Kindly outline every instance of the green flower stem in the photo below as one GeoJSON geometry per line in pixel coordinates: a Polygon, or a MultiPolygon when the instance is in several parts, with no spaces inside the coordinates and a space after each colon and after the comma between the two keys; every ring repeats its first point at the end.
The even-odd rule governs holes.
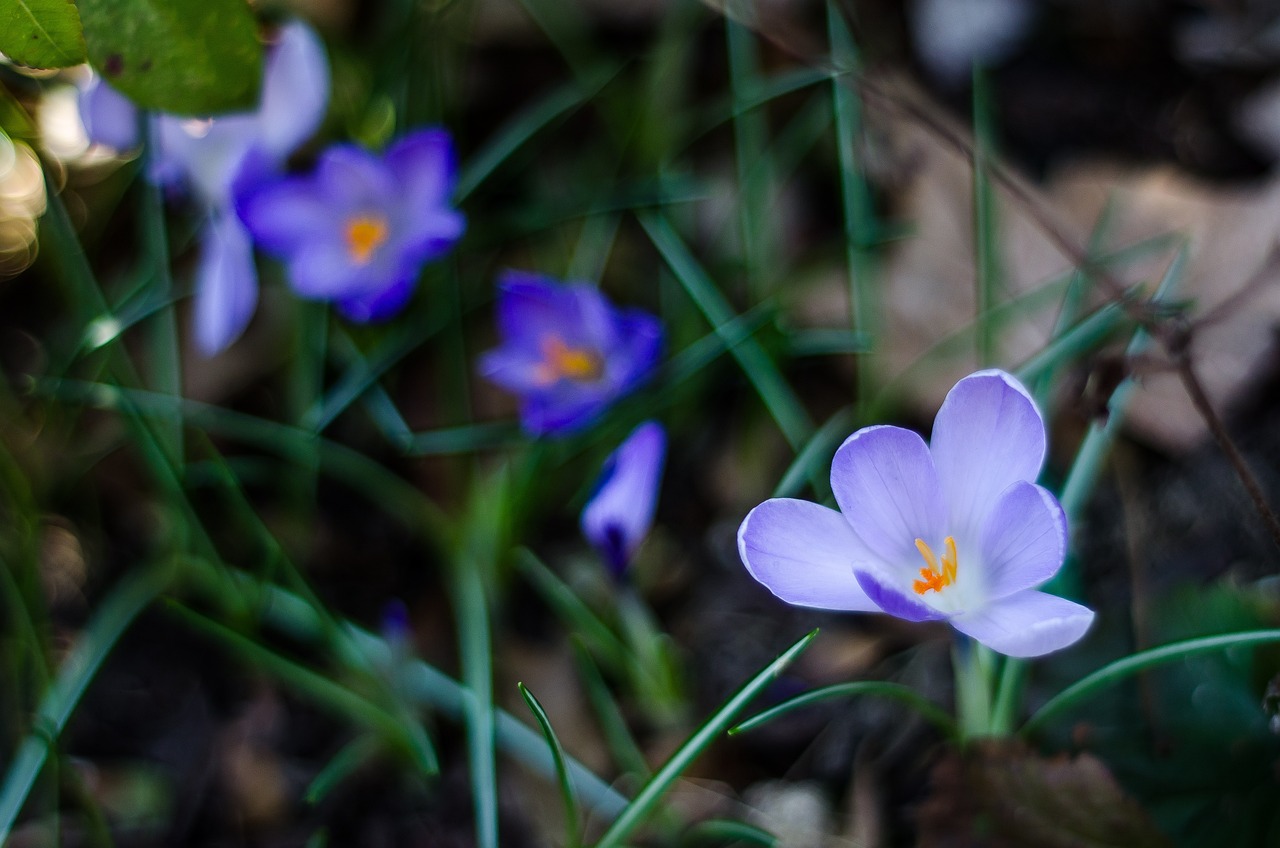
{"type": "Polygon", "coordinates": [[[953,662],[957,715],[962,743],[993,735],[992,673],[995,657],[989,649],[965,637],[957,637],[953,650],[953,662]]]}

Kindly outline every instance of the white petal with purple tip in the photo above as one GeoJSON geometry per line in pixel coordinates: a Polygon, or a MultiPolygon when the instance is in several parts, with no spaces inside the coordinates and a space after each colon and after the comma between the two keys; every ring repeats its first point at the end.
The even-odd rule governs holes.
{"type": "Polygon", "coordinates": [[[859,584],[853,572],[853,561],[867,557],[863,546],[840,513],[810,502],[793,499],[771,499],[759,505],[748,514],[739,528],[738,543],[740,555],[750,574],[779,598],[792,604],[830,610],[873,611],[879,610],[859,584]]]}
{"type": "Polygon", "coordinates": [[[977,610],[952,618],[951,623],[955,628],[995,651],[1012,657],[1033,657],[1043,655],[1071,645],[1083,636],[1093,622],[1094,612],[1071,601],[1039,591],[1027,590],[992,602],[977,610]]]}

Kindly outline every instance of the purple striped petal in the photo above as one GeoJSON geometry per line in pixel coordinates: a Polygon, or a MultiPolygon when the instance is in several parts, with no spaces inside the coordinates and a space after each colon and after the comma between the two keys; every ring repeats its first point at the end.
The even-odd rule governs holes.
{"type": "Polygon", "coordinates": [[[879,610],[899,618],[910,621],[941,620],[945,615],[894,586],[881,576],[865,568],[856,568],[854,573],[858,583],[879,610]]]}
{"type": "Polygon", "coordinates": [[[1046,443],[1044,423],[1031,397],[1016,379],[1003,371],[989,370],[975,373],[961,380],[949,392],[935,420],[931,443],[931,451],[943,500],[947,506],[950,532],[974,540],[978,539],[987,518],[1008,486],[1020,481],[1035,481],[1043,464],[1046,443]]]}
{"type": "Polygon", "coordinates": [[[1027,590],[992,602],[981,608],[951,619],[954,627],[995,651],[1013,657],[1035,657],[1065,648],[1082,638],[1095,618],[1092,611],[1072,601],[1034,590],[1027,590]]]}
{"type": "Polygon", "coordinates": [[[939,496],[937,476],[927,447],[917,433],[897,427],[880,425],[862,429],[850,436],[836,452],[831,469],[831,483],[837,502],[854,531],[879,560],[894,566],[910,564],[914,573],[920,559],[914,540],[920,538],[932,545],[939,545],[945,535],[943,506],[939,496]]]}
{"type": "Polygon", "coordinates": [[[840,513],[810,502],[792,499],[771,499],[754,508],[742,522],[738,534],[739,553],[750,574],[776,596],[790,604],[831,610],[877,611],[881,608],[870,598],[855,576],[853,565],[855,560],[866,555],[863,545],[840,513]]]}
{"type": "Polygon", "coordinates": [[[990,600],[996,600],[1042,584],[1056,574],[1064,561],[1067,545],[1066,518],[1058,501],[1051,493],[1034,483],[1018,482],[1005,491],[990,514],[984,531],[980,550],[985,572],[985,590],[990,600]]]}

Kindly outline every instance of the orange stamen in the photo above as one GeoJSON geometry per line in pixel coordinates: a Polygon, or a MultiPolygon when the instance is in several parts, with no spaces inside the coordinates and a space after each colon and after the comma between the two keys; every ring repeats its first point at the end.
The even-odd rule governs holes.
{"type": "Polygon", "coordinates": [[[380,216],[366,215],[358,215],[347,220],[344,235],[348,252],[353,262],[358,265],[368,264],[379,247],[387,240],[389,233],[386,219],[380,216]]]}
{"type": "Polygon", "coordinates": [[[547,385],[566,379],[581,382],[593,381],[599,379],[603,372],[603,364],[599,356],[589,349],[572,347],[556,336],[548,336],[542,340],[543,362],[538,366],[537,379],[540,384],[547,385]]]}
{"type": "Polygon", "coordinates": [[[934,553],[928,544],[918,537],[914,543],[928,566],[920,569],[920,579],[913,582],[912,587],[917,594],[922,595],[931,590],[939,593],[946,587],[953,584],[957,578],[958,558],[954,537],[946,536],[944,543],[946,548],[939,569],[939,563],[934,553]]]}

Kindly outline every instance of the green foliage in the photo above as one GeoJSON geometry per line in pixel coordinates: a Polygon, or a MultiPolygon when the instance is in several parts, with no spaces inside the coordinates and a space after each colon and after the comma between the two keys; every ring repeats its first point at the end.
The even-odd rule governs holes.
{"type": "Polygon", "coordinates": [[[251,108],[256,104],[262,71],[263,53],[254,18],[245,0],[202,0],[198,2],[167,2],[163,0],[80,0],[79,6],[89,61],[103,78],[143,108],[180,114],[201,116],[251,108]]]}
{"type": "Polygon", "coordinates": [[[85,62],[85,43],[76,6],[69,0],[0,0],[0,51],[16,62],[33,68],[58,68],[71,66],[85,62]]]}

